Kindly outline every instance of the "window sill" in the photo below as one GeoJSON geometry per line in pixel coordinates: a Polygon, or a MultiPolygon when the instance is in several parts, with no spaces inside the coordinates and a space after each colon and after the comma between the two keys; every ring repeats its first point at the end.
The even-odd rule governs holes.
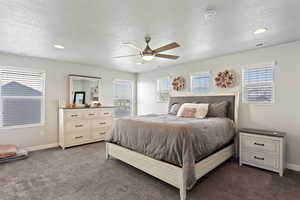
{"type": "Polygon", "coordinates": [[[36,124],[22,125],[14,126],[4,127],[0,127],[0,130],[4,130],[15,129],[28,128],[41,127],[45,125],[44,123],[39,123],[41,124],[36,124]]]}

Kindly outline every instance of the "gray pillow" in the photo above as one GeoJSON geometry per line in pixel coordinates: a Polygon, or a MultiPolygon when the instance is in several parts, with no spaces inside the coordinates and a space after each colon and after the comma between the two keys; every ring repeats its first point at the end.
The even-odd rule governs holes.
{"type": "Polygon", "coordinates": [[[228,101],[221,101],[223,102],[214,103],[209,105],[209,107],[207,117],[213,117],[226,118],[228,113],[228,109],[229,103],[228,101]]]}
{"type": "Polygon", "coordinates": [[[168,113],[168,114],[177,115],[177,113],[179,109],[181,106],[180,104],[176,103],[174,104],[172,104],[168,113]]]}

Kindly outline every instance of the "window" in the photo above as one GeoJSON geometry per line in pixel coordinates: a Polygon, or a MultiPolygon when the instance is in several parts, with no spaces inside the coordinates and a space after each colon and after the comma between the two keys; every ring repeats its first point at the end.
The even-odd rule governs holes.
{"type": "Polygon", "coordinates": [[[157,101],[160,102],[165,102],[169,101],[169,94],[171,82],[170,84],[170,78],[168,77],[163,77],[165,78],[161,78],[157,80],[157,101]]]}
{"type": "Polygon", "coordinates": [[[191,92],[197,93],[201,93],[208,92],[208,91],[210,87],[211,77],[209,72],[202,72],[204,73],[200,73],[193,75],[191,75],[191,92]]]}
{"type": "Polygon", "coordinates": [[[243,78],[243,102],[246,103],[273,103],[274,101],[274,66],[272,65],[267,65],[260,67],[248,68],[244,69],[242,74],[243,78]]]}
{"type": "Polygon", "coordinates": [[[25,70],[18,70],[10,68],[0,68],[0,84],[1,88],[0,103],[0,127],[12,127],[25,126],[40,125],[44,123],[44,95],[45,77],[45,73],[36,72],[25,70]]]}
{"type": "Polygon", "coordinates": [[[115,116],[117,117],[130,116],[132,113],[132,108],[133,100],[132,102],[133,92],[133,82],[129,80],[115,80],[113,83],[113,88],[114,92],[113,101],[115,106],[117,106],[117,108],[115,110],[115,116]]]}

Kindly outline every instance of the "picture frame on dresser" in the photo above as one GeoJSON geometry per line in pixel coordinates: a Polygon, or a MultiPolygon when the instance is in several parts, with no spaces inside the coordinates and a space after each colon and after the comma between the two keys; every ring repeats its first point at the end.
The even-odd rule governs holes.
{"type": "Polygon", "coordinates": [[[244,164],[249,165],[271,171],[276,172],[282,177],[286,168],[286,133],[277,131],[273,131],[263,130],[244,128],[239,130],[239,142],[240,146],[239,150],[240,158],[240,167],[244,164]]]}
{"type": "Polygon", "coordinates": [[[74,94],[73,104],[85,104],[85,92],[83,91],[76,91],[74,94]]]}

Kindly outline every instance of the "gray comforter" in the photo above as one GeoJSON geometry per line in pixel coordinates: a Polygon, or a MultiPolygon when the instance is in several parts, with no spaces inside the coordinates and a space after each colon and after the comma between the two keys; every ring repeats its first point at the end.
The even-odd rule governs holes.
{"type": "Polygon", "coordinates": [[[196,181],[194,164],[230,142],[233,138],[235,134],[235,128],[232,120],[225,118],[209,118],[205,119],[185,118],[179,117],[172,115],[162,115],[153,114],[141,116],[120,118],[115,121],[112,133],[106,137],[106,141],[111,142],[143,154],[158,160],[164,161],[181,167],[183,168],[184,178],[187,188],[188,189],[192,188],[196,181]]]}

